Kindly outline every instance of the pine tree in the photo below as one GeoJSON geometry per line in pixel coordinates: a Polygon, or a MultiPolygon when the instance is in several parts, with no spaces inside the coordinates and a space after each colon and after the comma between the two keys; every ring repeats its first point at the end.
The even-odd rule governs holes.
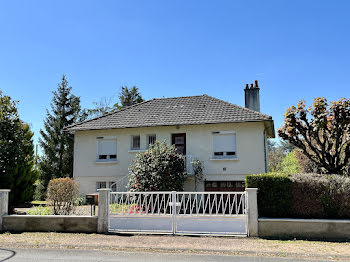
{"type": "Polygon", "coordinates": [[[113,106],[120,108],[125,107],[126,107],[139,103],[143,102],[144,100],[139,92],[138,88],[135,86],[134,86],[130,89],[126,86],[121,88],[121,92],[119,95],[121,106],[117,104],[113,106]]]}
{"type": "Polygon", "coordinates": [[[33,134],[30,130],[29,125],[24,123],[19,117],[17,107],[17,102],[12,100],[9,96],[3,96],[0,90],[0,174],[0,188],[7,188],[11,189],[10,199],[10,203],[24,203],[32,200],[35,188],[34,184],[37,178],[37,173],[34,167],[35,158],[34,155],[34,147],[32,139],[33,134]]]}
{"type": "Polygon", "coordinates": [[[38,140],[43,151],[43,155],[39,163],[40,167],[40,178],[45,189],[47,186],[49,181],[54,178],[65,177],[72,177],[73,173],[73,153],[74,139],[73,135],[63,131],[63,128],[72,124],[80,120],[80,98],[75,96],[71,93],[72,87],[70,87],[66,78],[63,74],[61,83],[58,84],[57,90],[53,92],[53,97],[51,105],[51,112],[47,109],[47,115],[44,121],[44,130],[40,130],[41,138],[38,140]]]}

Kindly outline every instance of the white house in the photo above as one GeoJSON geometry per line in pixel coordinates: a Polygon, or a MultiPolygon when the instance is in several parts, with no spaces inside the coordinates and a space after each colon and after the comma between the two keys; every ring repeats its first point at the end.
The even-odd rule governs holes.
{"type": "Polygon", "coordinates": [[[75,134],[73,178],[80,184],[80,195],[96,192],[97,188],[108,187],[117,182],[117,190],[123,190],[127,184],[128,168],[134,158],[136,153],[144,151],[156,140],[174,144],[179,152],[186,156],[187,172],[190,174],[185,184],[185,191],[195,191],[190,161],[194,159],[202,161],[204,168],[204,178],[196,190],[217,191],[240,190],[244,187],[244,179],[247,174],[268,172],[267,143],[267,137],[275,137],[274,124],[271,116],[260,113],[259,88],[256,80],[254,85],[246,86],[245,91],[246,108],[229,103],[207,95],[154,99],[144,102],[86,121],[70,126],[66,130],[75,134]]]}

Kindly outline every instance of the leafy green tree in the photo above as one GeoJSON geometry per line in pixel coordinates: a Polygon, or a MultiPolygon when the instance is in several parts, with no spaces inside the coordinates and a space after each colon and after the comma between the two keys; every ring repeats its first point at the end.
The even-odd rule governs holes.
{"type": "Polygon", "coordinates": [[[17,102],[12,100],[9,96],[4,96],[0,90],[0,172],[0,188],[7,188],[11,189],[10,202],[14,204],[27,202],[32,200],[35,188],[34,184],[37,178],[37,173],[34,167],[35,162],[33,141],[32,139],[33,135],[28,124],[24,123],[19,117],[17,107],[17,102]]]}
{"type": "Polygon", "coordinates": [[[280,146],[273,146],[275,147],[271,147],[268,154],[269,162],[269,172],[280,172],[281,170],[281,163],[285,156],[285,154],[283,150],[280,146]]]}
{"type": "Polygon", "coordinates": [[[146,152],[137,154],[134,163],[129,170],[129,187],[131,191],[182,191],[186,176],[183,156],[176,153],[175,145],[166,145],[165,141],[161,143],[156,140],[156,143],[149,148],[146,152]]]}
{"type": "Polygon", "coordinates": [[[135,86],[131,87],[133,88],[127,88],[129,87],[125,86],[121,88],[121,92],[119,95],[119,97],[121,105],[118,104],[118,103],[114,105],[115,107],[119,108],[131,106],[135,104],[143,102],[144,100],[139,92],[138,88],[135,86]]]}
{"type": "Polygon", "coordinates": [[[289,153],[285,156],[280,164],[279,170],[280,168],[281,172],[291,174],[296,174],[301,172],[301,168],[298,160],[296,157],[296,152],[294,149],[293,151],[289,153]]]}
{"type": "Polygon", "coordinates": [[[293,106],[288,109],[285,114],[284,125],[277,131],[280,137],[300,149],[305,156],[306,156],[327,174],[346,174],[350,161],[350,99],[343,98],[338,101],[328,104],[326,99],[322,97],[320,98],[315,98],[312,106],[307,109],[304,101],[300,101],[297,107],[293,106]]]}
{"type": "Polygon", "coordinates": [[[72,177],[73,173],[73,153],[74,139],[73,135],[63,131],[63,128],[81,120],[80,107],[80,98],[71,93],[72,88],[69,85],[65,75],[63,75],[61,83],[58,84],[57,90],[53,92],[53,97],[51,105],[51,112],[47,109],[47,115],[44,121],[44,129],[40,130],[41,138],[38,140],[43,151],[43,155],[39,162],[40,169],[40,178],[45,189],[52,178],[66,177],[67,176],[72,177]]]}

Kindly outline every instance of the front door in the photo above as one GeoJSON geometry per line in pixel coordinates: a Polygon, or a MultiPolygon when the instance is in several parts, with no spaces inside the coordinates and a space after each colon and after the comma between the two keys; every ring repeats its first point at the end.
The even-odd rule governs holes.
{"type": "Polygon", "coordinates": [[[176,149],[177,149],[177,153],[184,155],[186,155],[186,133],[180,133],[176,134],[172,134],[172,144],[174,144],[176,149]]]}

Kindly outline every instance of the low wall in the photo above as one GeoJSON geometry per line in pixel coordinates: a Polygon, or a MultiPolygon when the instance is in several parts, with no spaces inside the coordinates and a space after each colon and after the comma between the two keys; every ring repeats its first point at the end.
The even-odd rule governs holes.
{"type": "Polygon", "coordinates": [[[86,216],[80,216],[50,215],[45,216],[33,215],[8,215],[3,217],[3,231],[12,231],[23,232],[27,231],[46,232],[66,232],[89,233],[97,233],[97,221],[98,217],[86,216]]]}
{"type": "Polygon", "coordinates": [[[324,219],[284,219],[262,218],[258,219],[259,236],[262,237],[285,238],[293,237],[298,238],[331,239],[350,239],[350,220],[324,219]]]}

